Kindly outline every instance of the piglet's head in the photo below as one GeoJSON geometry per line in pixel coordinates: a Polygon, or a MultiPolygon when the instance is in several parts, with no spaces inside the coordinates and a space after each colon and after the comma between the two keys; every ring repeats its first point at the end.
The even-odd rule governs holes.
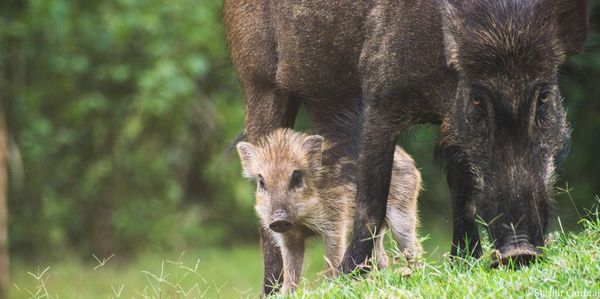
{"type": "Polygon", "coordinates": [[[255,208],[263,226],[277,233],[284,233],[291,230],[299,224],[318,207],[317,191],[316,187],[320,176],[323,137],[316,135],[304,135],[288,129],[279,129],[262,139],[256,144],[245,142],[238,143],[237,150],[242,163],[243,175],[248,178],[256,181],[256,201],[255,208]]]}

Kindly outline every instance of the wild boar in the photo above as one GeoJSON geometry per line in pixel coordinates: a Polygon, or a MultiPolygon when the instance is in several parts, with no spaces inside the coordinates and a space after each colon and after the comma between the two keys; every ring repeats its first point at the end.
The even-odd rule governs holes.
{"type": "MultiPolygon", "coordinates": [[[[570,131],[558,86],[557,70],[566,58],[583,51],[587,28],[587,0],[397,0],[356,1],[225,0],[223,12],[230,52],[245,93],[246,120],[244,131],[250,143],[280,127],[292,128],[300,105],[304,106],[315,126],[317,133],[331,140],[359,138],[360,150],[357,175],[357,204],[352,238],[341,266],[344,272],[352,271],[372,255],[373,244],[364,240],[384,223],[397,135],[415,123],[432,123],[440,126],[438,153],[445,159],[453,209],[453,233],[451,254],[481,256],[481,248],[476,219],[478,214],[487,223],[494,246],[500,253],[496,265],[512,260],[525,265],[539,255],[548,223],[552,196],[554,172],[568,152],[570,131]],[[364,120],[349,128],[329,129],[339,115],[364,111],[364,120]]],[[[262,233],[265,262],[265,294],[274,290],[266,285],[281,278],[281,256],[269,234],[262,233]]]]}
{"type": "MultiPolygon", "coordinates": [[[[262,226],[274,237],[282,251],[284,275],[283,292],[287,293],[294,289],[299,281],[303,262],[305,239],[313,235],[320,235],[324,240],[329,268],[332,272],[338,267],[346,248],[346,239],[352,225],[355,211],[355,183],[356,161],[346,158],[331,166],[324,165],[321,161],[328,159],[336,145],[318,135],[305,135],[289,129],[278,129],[255,144],[240,142],[237,147],[242,164],[244,176],[255,180],[257,185],[255,207],[262,226]]],[[[399,147],[396,147],[392,177],[392,185],[386,213],[386,223],[409,265],[420,255],[421,248],[417,238],[417,196],[420,189],[421,177],[412,158],[399,147]]],[[[372,239],[375,244],[376,258],[379,268],[387,267],[388,260],[383,243],[386,225],[372,232],[372,239]]]]}

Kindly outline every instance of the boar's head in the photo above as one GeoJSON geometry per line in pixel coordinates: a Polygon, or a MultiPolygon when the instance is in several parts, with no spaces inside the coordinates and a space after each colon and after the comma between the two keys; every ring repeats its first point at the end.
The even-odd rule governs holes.
{"type": "Polygon", "coordinates": [[[529,1],[507,0],[440,0],[442,14],[446,62],[457,71],[459,79],[456,96],[441,126],[439,147],[443,155],[466,164],[469,171],[465,175],[472,181],[477,212],[487,224],[495,247],[499,252],[498,264],[513,259],[521,263],[527,263],[539,254],[538,246],[543,246],[552,194],[555,169],[568,152],[570,131],[558,86],[557,76],[558,68],[566,57],[582,51],[587,29],[587,8],[585,0],[537,0],[529,1]]]}

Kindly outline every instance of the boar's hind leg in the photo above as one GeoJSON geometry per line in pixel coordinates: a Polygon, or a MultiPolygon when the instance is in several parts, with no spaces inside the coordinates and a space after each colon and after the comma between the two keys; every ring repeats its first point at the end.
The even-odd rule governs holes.
{"type": "Polygon", "coordinates": [[[468,255],[478,258],[482,252],[477,225],[475,220],[476,214],[475,204],[473,198],[473,186],[471,173],[468,166],[465,162],[456,161],[451,158],[447,163],[447,178],[452,197],[453,211],[453,240],[451,252],[452,256],[457,256],[464,257],[468,255]]]}
{"type": "MultiPolygon", "coordinates": [[[[223,9],[224,22],[231,56],[236,68],[244,91],[246,112],[244,133],[247,141],[254,143],[263,136],[280,127],[293,127],[295,119],[299,106],[299,102],[291,98],[287,92],[278,89],[275,83],[277,64],[276,46],[269,6],[271,1],[235,0],[224,0],[223,9]]],[[[281,283],[283,267],[281,253],[271,235],[262,228],[260,232],[264,259],[264,282],[262,295],[268,295],[277,290],[273,287],[281,283]]]]}
{"type": "MultiPolygon", "coordinates": [[[[246,118],[245,131],[246,141],[255,142],[261,137],[278,128],[283,127],[293,128],[295,118],[299,108],[299,102],[294,100],[284,92],[273,89],[260,88],[256,85],[246,87],[246,118]]],[[[270,233],[261,226],[260,232],[264,261],[264,277],[262,295],[268,295],[277,291],[277,287],[282,284],[283,272],[282,258],[280,250],[270,233]]]]}
{"type": "Polygon", "coordinates": [[[293,128],[296,116],[299,110],[300,102],[294,99],[286,92],[275,88],[263,89],[256,89],[254,87],[246,88],[247,97],[246,104],[246,112],[245,135],[249,142],[255,142],[260,138],[274,130],[282,127],[293,128]]]}
{"type": "Polygon", "coordinates": [[[359,267],[361,271],[366,271],[369,267],[364,264],[370,260],[374,248],[373,237],[382,225],[386,212],[387,199],[389,191],[393,160],[398,128],[389,118],[390,105],[371,105],[365,109],[365,120],[358,167],[356,209],[352,235],[350,243],[340,267],[343,273],[349,273],[359,267]]]}

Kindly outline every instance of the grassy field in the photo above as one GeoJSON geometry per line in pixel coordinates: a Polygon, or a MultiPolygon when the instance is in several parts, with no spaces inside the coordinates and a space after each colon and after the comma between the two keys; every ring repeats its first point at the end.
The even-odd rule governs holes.
{"type": "MultiPolygon", "coordinates": [[[[61,258],[50,262],[17,260],[11,263],[11,281],[13,285],[9,294],[9,298],[133,298],[173,298],[223,298],[256,297],[259,292],[258,288],[262,279],[262,257],[259,247],[248,245],[226,249],[190,250],[168,254],[162,253],[158,250],[149,250],[133,259],[125,261],[117,254],[113,257],[93,257],[91,252],[83,261],[68,254],[61,258]]],[[[438,216],[437,220],[424,223],[420,231],[422,235],[427,236],[423,242],[429,260],[440,260],[450,247],[450,226],[447,218],[438,216]]],[[[325,265],[322,242],[315,238],[309,242],[303,273],[305,280],[317,285],[321,278],[319,274],[325,265]]],[[[429,214],[422,214],[423,219],[432,218],[429,214]]]]}
{"type": "MultiPolygon", "coordinates": [[[[371,273],[365,279],[354,279],[343,277],[332,280],[324,279],[319,273],[324,265],[322,244],[313,241],[308,249],[302,289],[292,297],[299,298],[446,298],[546,297],[550,296],[569,297],[600,296],[600,221],[596,213],[591,221],[582,220],[583,230],[577,233],[556,232],[552,234],[542,262],[518,271],[507,269],[489,270],[490,249],[482,260],[466,260],[456,262],[452,265],[442,254],[447,248],[432,248],[433,241],[425,240],[424,245],[428,253],[423,261],[423,267],[408,277],[401,277],[399,266],[371,273]]],[[[169,255],[152,253],[139,255],[135,260],[124,263],[117,257],[90,257],[88,261],[79,262],[66,258],[58,262],[37,267],[26,261],[17,261],[12,263],[12,287],[9,298],[239,298],[256,297],[262,271],[262,260],[259,248],[247,246],[230,249],[206,250],[169,255]]]]}
{"type": "MultiPolygon", "coordinates": [[[[38,267],[27,261],[17,261],[12,264],[12,281],[13,285],[9,298],[201,298],[223,298],[256,297],[262,273],[262,257],[259,247],[245,246],[229,249],[213,249],[167,255],[154,253],[142,254],[132,261],[121,263],[118,256],[98,258],[91,256],[84,262],[76,261],[66,258],[54,263],[38,267]]],[[[308,248],[305,272],[307,278],[314,282],[318,278],[317,274],[324,266],[322,245],[318,242],[312,242],[308,248]]]]}
{"type": "Polygon", "coordinates": [[[371,273],[366,279],[354,279],[346,276],[322,283],[314,287],[305,288],[292,296],[294,298],[461,298],[537,298],[546,297],[569,298],[600,298],[600,222],[597,213],[592,221],[582,220],[584,230],[578,233],[566,233],[558,232],[551,235],[545,252],[543,261],[516,271],[509,267],[492,270],[489,266],[490,259],[449,261],[438,263],[425,260],[424,266],[409,277],[399,275],[400,267],[371,273]]]}

